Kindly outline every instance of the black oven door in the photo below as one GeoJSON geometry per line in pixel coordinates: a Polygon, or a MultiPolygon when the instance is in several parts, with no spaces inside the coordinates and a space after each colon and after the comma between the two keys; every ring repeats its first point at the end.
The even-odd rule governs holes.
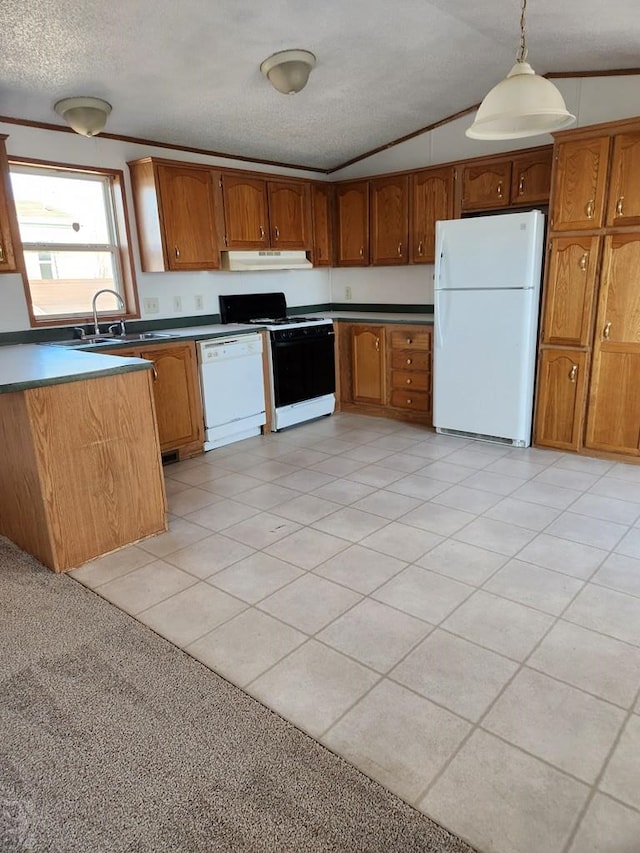
{"type": "Polygon", "coordinates": [[[319,335],[281,339],[280,335],[276,332],[272,341],[272,353],[275,406],[281,407],[333,393],[335,389],[335,368],[334,335],[333,330],[324,331],[319,335]]]}

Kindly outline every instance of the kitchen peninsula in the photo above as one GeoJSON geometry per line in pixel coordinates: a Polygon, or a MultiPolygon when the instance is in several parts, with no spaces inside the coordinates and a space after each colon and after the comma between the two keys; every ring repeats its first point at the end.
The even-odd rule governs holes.
{"type": "Polygon", "coordinates": [[[0,532],[56,572],[65,571],[118,548],[167,529],[166,501],[152,390],[152,364],[143,360],[31,345],[0,347],[0,445],[3,451],[0,466],[0,532]]]}

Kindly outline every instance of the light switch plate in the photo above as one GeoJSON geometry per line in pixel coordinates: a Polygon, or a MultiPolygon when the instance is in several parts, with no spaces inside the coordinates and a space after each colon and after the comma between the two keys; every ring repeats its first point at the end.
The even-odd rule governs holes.
{"type": "Polygon", "coordinates": [[[156,297],[145,297],[143,300],[143,304],[144,310],[146,314],[159,313],[159,299],[156,297]]]}
{"type": "Polygon", "coordinates": [[[177,313],[182,312],[182,297],[179,295],[174,295],[173,300],[173,310],[177,313]]]}
{"type": "Polygon", "coordinates": [[[204,310],[203,296],[200,294],[194,296],[195,302],[195,310],[204,310]]]}

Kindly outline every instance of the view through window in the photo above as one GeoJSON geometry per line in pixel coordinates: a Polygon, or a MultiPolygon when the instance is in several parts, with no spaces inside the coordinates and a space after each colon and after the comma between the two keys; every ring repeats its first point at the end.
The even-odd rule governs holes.
{"type": "MultiPolygon", "coordinates": [[[[114,202],[114,180],[113,175],[21,165],[11,165],[10,172],[24,255],[33,316],[36,321],[60,318],[89,317],[92,312],[92,297],[99,289],[107,288],[120,292],[126,303],[114,202]]],[[[100,297],[99,311],[111,315],[122,313],[114,296],[105,294],[100,297]]]]}

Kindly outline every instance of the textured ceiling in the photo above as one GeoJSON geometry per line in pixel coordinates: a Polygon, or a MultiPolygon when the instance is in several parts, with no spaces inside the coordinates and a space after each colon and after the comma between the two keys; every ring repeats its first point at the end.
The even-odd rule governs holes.
{"type": "MultiPolygon", "coordinates": [[[[102,97],[113,105],[107,132],[248,157],[328,169],[475,104],[511,67],[518,47],[520,0],[271,0],[267,3],[235,0],[3,0],[0,4],[0,115],[62,125],[52,106],[60,98],[82,95],[102,97]],[[292,97],[275,92],[259,71],[260,62],[273,52],[289,48],[310,49],[319,60],[304,91],[292,97]]],[[[639,66],[640,18],[637,0],[529,0],[527,15],[528,59],[538,73],[625,69],[639,66]]]]}

